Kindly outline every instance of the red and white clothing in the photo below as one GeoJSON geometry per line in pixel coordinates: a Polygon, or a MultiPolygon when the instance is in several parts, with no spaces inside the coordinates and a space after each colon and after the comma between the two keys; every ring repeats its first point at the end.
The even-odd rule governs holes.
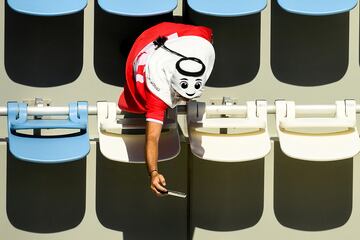
{"type": "Polygon", "coordinates": [[[141,114],[145,114],[147,121],[157,122],[162,124],[164,119],[165,114],[167,107],[174,107],[160,99],[155,93],[151,92],[147,86],[147,81],[146,66],[148,58],[156,51],[153,42],[155,40],[160,36],[164,36],[170,39],[168,40],[184,36],[196,36],[201,37],[211,42],[212,40],[212,30],[206,27],[166,22],[154,26],[143,32],[136,40],[131,49],[127,59],[125,71],[126,77],[126,82],[118,103],[119,108],[128,112],[141,114]]]}

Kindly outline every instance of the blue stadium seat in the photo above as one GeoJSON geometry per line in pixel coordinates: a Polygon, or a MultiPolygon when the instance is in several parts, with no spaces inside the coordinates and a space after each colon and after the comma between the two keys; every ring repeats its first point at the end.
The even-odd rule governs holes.
{"type": "Polygon", "coordinates": [[[186,0],[184,6],[184,22],[190,24],[210,27],[213,31],[213,42],[216,54],[216,63],[206,86],[215,87],[232,87],[247,83],[256,78],[260,65],[260,42],[261,12],[267,7],[267,0],[228,0],[224,1],[216,0],[209,1],[201,0],[186,0]]]}
{"type": "Polygon", "coordinates": [[[87,102],[73,102],[69,104],[69,114],[68,119],[62,120],[35,120],[28,119],[27,110],[27,105],[23,103],[12,102],[8,102],[8,139],[10,152],[17,158],[26,161],[40,163],[60,163],[72,161],[84,158],[88,153],[90,149],[89,138],[87,129],[88,117],[87,102]],[[80,130],[80,133],[51,136],[39,136],[17,133],[18,130],[24,130],[27,129],[76,129],[80,130]]]}
{"type": "Polygon", "coordinates": [[[260,12],[265,8],[267,4],[267,0],[228,0],[224,1],[220,0],[213,0],[209,1],[203,0],[188,0],[188,5],[195,11],[203,14],[215,16],[229,17],[240,16],[248,15],[260,12]]]}
{"type": "Polygon", "coordinates": [[[78,12],[85,8],[87,4],[87,0],[63,0],[59,1],[53,0],[8,0],[9,6],[14,10],[18,12],[31,15],[44,16],[55,16],[66,15],[78,12]]]}
{"type": "Polygon", "coordinates": [[[357,0],[273,0],[271,7],[271,65],[274,76],[280,81],[289,84],[300,86],[318,86],[333,83],[342,79],[347,72],[349,60],[349,10],[356,6],[357,0]]]}
{"type": "Polygon", "coordinates": [[[278,0],[279,5],[285,10],[289,12],[298,14],[319,16],[322,15],[329,15],[347,12],[354,8],[357,4],[357,0],[326,0],[328,1],[320,0],[278,0]]]}
{"type": "Polygon", "coordinates": [[[122,0],[95,0],[94,23],[94,69],[99,80],[107,84],[124,87],[125,81],[125,75],[124,71],[127,57],[132,45],[137,37],[148,28],[165,21],[169,22],[174,21],[173,12],[177,5],[178,0],[130,0],[126,1],[122,0]]]}
{"type": "Polygon", "coordinates": [[[177,6],[177,0],[135,0],[127,1],[105,0],[98,0],[99,6],[105,11],[113,14],[125,16],[152,16],[164,14],[172,12],[177,6]]]}

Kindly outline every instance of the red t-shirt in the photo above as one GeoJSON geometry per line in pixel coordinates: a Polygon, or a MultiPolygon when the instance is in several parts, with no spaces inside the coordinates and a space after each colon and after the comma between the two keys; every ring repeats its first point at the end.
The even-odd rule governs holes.
{"type": "Polygon", "coordinates": [[[163,123],[165,113],[168,106],[159,98],[155,95],[147,88],[146,83],[145,63],[144,59],[146,54],[152,54],[148,52],[154,51],[148,46],[160,36],[165,36],[169,37],[174,36],[179,37],[192,35],[202,37],[211,42],[212,40],[212,30],[206,27],[167,22],[163,22],[150,28],[143,32],[136,40],[131,49],[127,59],[125,71],[126,81],[123,92],[120,96],[118,104],[119,108],[125,111],[133,113],[144,114],[145,112],[146,120],[161,123],[163,123]]]}

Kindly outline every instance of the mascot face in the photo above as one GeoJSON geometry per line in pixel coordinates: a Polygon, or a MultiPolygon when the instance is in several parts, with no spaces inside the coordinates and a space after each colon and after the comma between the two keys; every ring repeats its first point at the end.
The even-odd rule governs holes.
{"type": "Polygon", "coordinates": [[[204,83],[204,79],[205,66],[201,60],[197,58],[190,58],[184,57],[176,62],[176,70],[175,70],[171,80],[171,84],[174,90],[178,93],[183,97],[188,99],[192,99],[201,95],[203,88],[204,83]]]}
{"type": "Polygon", "coordinates": [[[147,72],[149,75],[149,89],[170,106],[173,106],[178,99],[185,100],[189,100],[198,97],[202,94],[205,84],[209,77],[214,65],[215,57],[215,52],[211,43],[207,40],[198,36],[180,36],[182,37],[173,38],[169,40],[165,37],[158,37],[153,43],[155,46],[155,51],[147,64],[147,72]],[[152,88],[152,83],[150,79],[162,83],[163,87],[159,90],[152,88]]]}

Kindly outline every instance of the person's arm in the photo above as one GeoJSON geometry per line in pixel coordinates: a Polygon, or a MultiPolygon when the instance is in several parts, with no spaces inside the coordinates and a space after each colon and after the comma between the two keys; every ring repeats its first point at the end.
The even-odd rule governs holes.
{"type": "Polygon", "coordinates": [[[157,196],[161,196],[163,194],[160,192],[167,192],[167,190],[164,186],[166,185],[165,178],[159,173],[158,168],[158,146],[162,128],[162,124],[155,122],[147,121],[146,126],[146,133],[145,154],[148,172],[150,176],[150,186],[152,190],[157,196]]]}

